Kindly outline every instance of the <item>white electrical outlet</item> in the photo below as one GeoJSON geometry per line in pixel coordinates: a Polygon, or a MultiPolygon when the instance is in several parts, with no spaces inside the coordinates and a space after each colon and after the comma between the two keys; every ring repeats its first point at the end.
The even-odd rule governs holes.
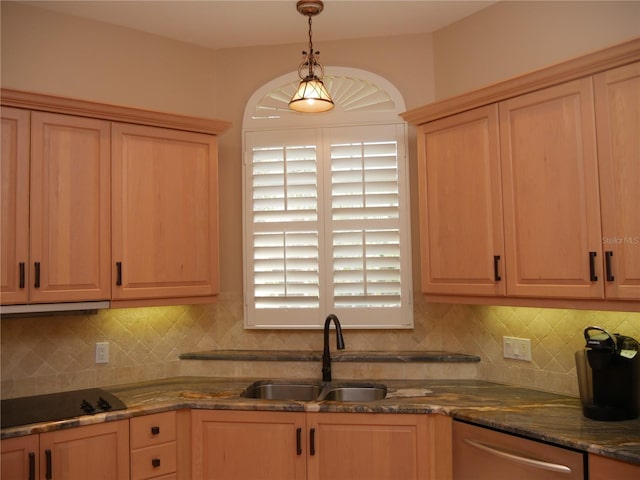
{"type": "Polygon", "coordinates": [[[503,339],[503,346],[504,358],[507,358],[525,361],[531,361],[531,343],[530,339],[504,336],[503,339]]]}
{"type": "Polygon", "coordinates": [[[95,363],[109,363],[109,342],[96,342],[95,359],[95,363]]]}

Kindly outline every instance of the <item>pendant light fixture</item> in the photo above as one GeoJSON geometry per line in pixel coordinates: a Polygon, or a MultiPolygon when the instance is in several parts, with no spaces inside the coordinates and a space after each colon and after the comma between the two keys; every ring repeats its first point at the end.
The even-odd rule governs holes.
{"type": "Polygon", "coordinates": [[[309,46],[308,51],[303,51],[304,58],[298,69],[298,74],[301,80],[297,89],[289,103],[289,108],[297,112],[310,113],[326,112],[334,108],[334,103],[322,80],[324,73],[324,68],[318,61],[319,52],[313,50],[312,37],[312,17],[322,12],[324,6],[322,1],[304,0],[297,1],[296,7],[299,13],[308,17],[309,31],[309,46]]]}

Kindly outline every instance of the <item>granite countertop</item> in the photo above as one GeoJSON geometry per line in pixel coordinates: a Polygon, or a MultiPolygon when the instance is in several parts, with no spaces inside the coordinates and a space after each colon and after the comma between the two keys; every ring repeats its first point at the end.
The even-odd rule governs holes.
{"type": "MultiPolygon", "coordinates": [[[[399,351],[395,352],[347,351],[331,352],[331,362],[383,362],[387,363],[410,362],[427,363],[431,362],[444,363],[480,362],[479,356],[441,351],[399,351]]],[[[308,351],[286,350],[281,351],[265,350],[211,350],[206,351],[183,353],[178,357],[182,360],[222,360],[233,361],[237,360],[246,361],[322,361],[323,351],[308,351]]]]}
{"type": "Polygon", "coordinates": [[[2,429],[2,439],[113,420],[183,408],[288,411],[403,413],[438,413],[450,415],[454,418],[563,446],[599,454],[640,465],[640,419],[616,422],[600,422],[584,418],[577,398],[481,381],[469,380],[369,380],[373,383],[384,383],[389,388],[385,400],[359,403],[327,402],[308,402],[248,399],[239,396],[255,379],[240,379],[197,377],[178,377],[162,380],[137,383],[104,388],[125,402],[128,409],[65,420],[2,429]]]}

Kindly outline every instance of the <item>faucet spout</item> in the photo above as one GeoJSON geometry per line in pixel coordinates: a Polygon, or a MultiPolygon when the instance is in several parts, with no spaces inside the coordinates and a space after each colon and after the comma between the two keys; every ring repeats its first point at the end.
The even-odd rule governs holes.
{"type": "Polygon", "coordinates": [[[331,359],[329,345],[329,331],[331,320],[334,324],[336,329],[336,346],[338,350],[345,349],[345,346],[340,323],[338,317],[334,314],[330,314],[325,318],[324,331],[324,345],[322,361],[322,381],[332,381],[331,370],[331,359]]]}

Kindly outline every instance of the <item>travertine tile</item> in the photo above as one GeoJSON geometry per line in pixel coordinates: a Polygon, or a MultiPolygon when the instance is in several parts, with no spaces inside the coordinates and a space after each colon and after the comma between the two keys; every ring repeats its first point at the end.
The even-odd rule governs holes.
{"type": "MultiPolygon", "coordinates": [[[[266,377],[320,377],[320,363],[306,363],[182,361],[177,357],[182,352],[219,349],[322,350],[322,335],[320,331],[278,331],[244,330],[243,325],[242,299],[229,294],[220,296],[217,304],[206,305],[106,310],[94,315],[69,315],[27,318],[3,318],[1,324],[1,396],[5,398],[96,386],[103,386],[180,375],[266,377]],[[105,365],[95,365],[95,344],[98,340],[110,343],[110,362],[105,365]]],[[[583,328],[595,324],[640,340],[640,313],[606,312],[417,303],[414,308],[415,329],[374,331],[344,330],[347,349],[358,351],[394,350],[444,350],[479,355],[482,362],[473,364],[372,364],[333,362],[334,378],[476,378],[531,387],[552,392],[577,395],[577,382],[575,378],[574,352],[584,347],[583,328]],[[502,339],[504,335],[531,338],[532,363],[503,359],[502,339]]],[[[332,349],[336,342],[332,333],[332,349]]]]}

